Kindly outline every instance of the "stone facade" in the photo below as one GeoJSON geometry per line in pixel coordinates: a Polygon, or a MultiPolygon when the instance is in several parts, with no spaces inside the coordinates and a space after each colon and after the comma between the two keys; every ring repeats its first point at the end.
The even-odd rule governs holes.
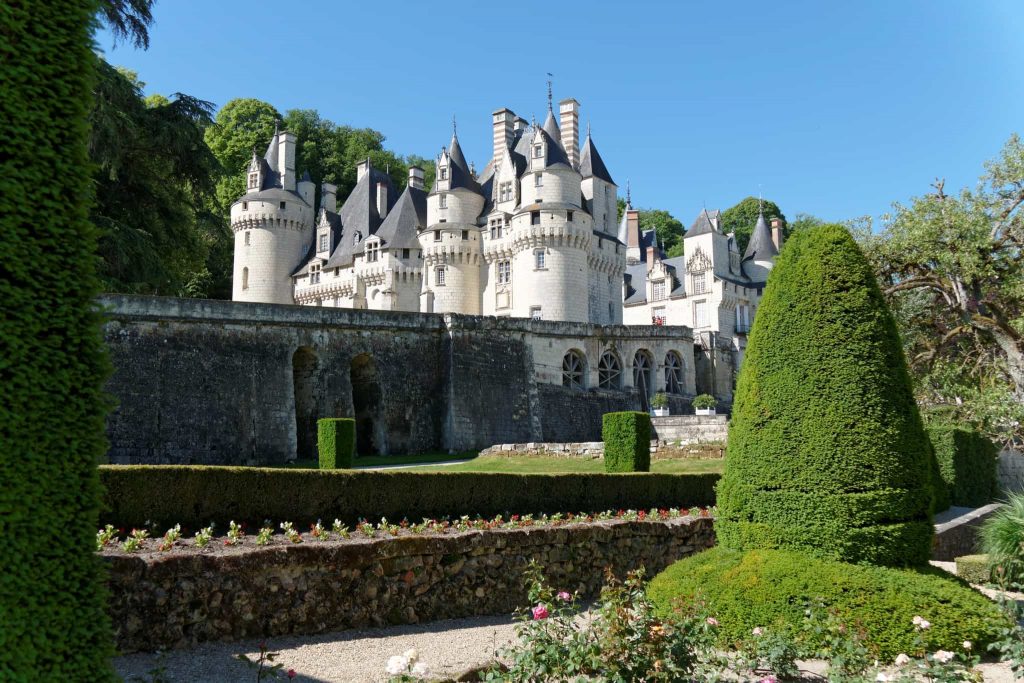
{"type": "Polygon", "coordinates": [[[540,563],[550,584],[589,599],[597,596],[608,567],[620,578],[642,565],[651,577],[671,563],[715,544],[711,518],[635,522],[617,521],[524,529],[477,531],[430,536],[405,535],[395,538],[292,544],[279,540],[266,548],[246,547],[207,552],[177,550],[163,554],[126,555],[117,551],[103,553],[108,566],[109,607],[120,652],[190,647],[208,641],[316,633],[360,627],[413,623],[468,616],[509,614],[527,603],[522,571],[531,559],[540,563]]]}
{"type": "MultiPolygon", "coordinates": [[[[115,370],[107,388],[119,403],[108,419],[111,463],[256,464],[314,457],[317,417],[355,417],[361,454],[477,450],[499,443],[600,440],[603,413],[641,408],[642,397],[673,382],[692,395],[693,371],[684,361],[694,356],[688,329],[663,326],[607,326],[525,319],[406,313],[114,295],[99,300],[108,313],[104,332],[115,370]]],[[[687,408],[686,396],[672,396],[676,413],[687,408]]]]}

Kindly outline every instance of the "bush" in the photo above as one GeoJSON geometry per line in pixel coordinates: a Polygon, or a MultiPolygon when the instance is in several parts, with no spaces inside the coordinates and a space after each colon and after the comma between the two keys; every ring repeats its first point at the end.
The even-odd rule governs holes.
{"type": "Polygon", "coordinates": [[[320,418],[318,422],[318,443],[319,465],[320,469],[351,469],[354,458],[356,439],[356,429],[355,420],[350,418],[320,418]]]}
{"type": "Polygon", "coordinates": [[[971,426],[943,421],[929,423],[927,430],[936,458],[939,473],[946,489],[945,495],[951,505],[973,507],[980,507],[992,501],[997,491],[997,470],[998,448],[992,441],[971,426]]]}
{"type": "Polygon", "coordinates": [[[723,476],[718,492],[718,539],[731,549],[784,548],[804,550],[825,558],[890,565],[927,564],[932,546],[930,448],[916,405],[897,330],[869,265],[848,232],[835,224],[795,234],[776,262],[751,332],[736,391],[723,476]]]}
{"type": "Polygon", "coordinates": [[[602,435],[604,443],[604,460],[606,472],[648,472],[650,468],[650,441],[651,429],[650,414],[643,412],[627,411],[627,412],[604,413],[602,435]]]}
{"type": "Polygon", "coordinates": [[[148,523],[164,527],[179,523],[191,530],[214,523],[224,529],[231,519],[257,528],[265,520],[290,521],[301,527],[321,519],[354,522],[359,518],[396,520],[465,515],[530,514],[634,508],[689,507],[713,504],[717,474],[685,475],[649,474],[557,474],[527,475],[488,473],[316,470],[191,466],[100,466],[100,475],[106,490],[102,522],[125,528],[140,527],[148,523]]]}
{"type": "Polygon", "coordinates": [[[955,557],[956,575],[971,584],[986,584],[990,582],[992,577],[992,573],[989,559],[987,555],[979,554],[955,557]]]}
{"type": "Polygon", "coordinates": [[[1006,503],[982,523],[979,532],[979,539],[982,552],[987,555],[998,579],[1003,582],[1019,586],[1024,580],[1024,494],[1011,494],[1006,503]]]}
{"type": "Polygon", "coordinates": [[[997,605],[954,577],[931,567],[913,570],[857,565],[818,558],[801,552],[774,550],[756,550],[745,553],[720,547],[697,554],[673,564],[649,583],[648,594],[662,613],[670,611],[675,601],[691,602],[698,596],[721,625],[721,646],[733,646],[744,641],[755,627],[784,631],[793,637],[802,627],[808,605],[820,604],[831,610],[850,627],[864,629],[865,643],[872,655],[889,662],[899,653],[913,653],[917,636],[922,635],[929,650],[959,650],[962,642],[970,639],[978,652],[996,639],[999,629],[1010,625],[997,605]],[[913,618],[917,615],[932,623],[932,627],[920,634],[914,632],[913,618]]]}
{"type": "Polygon", "coordinates": [[[0,346],[0,654],[0,679],[7,681],[114,680],[110,664],[113,648],[100,564],[94,553],[100,491],[95,465],[105,454],[104,417],[110,404],[101,389],[108,370],[96,304],[96,228],[87,220],[93,184],[86,150],[95,58],[91,48],[94,2],[61,0],[43,3],[14,0],[0,8],[0,116],[5,134],[4,153],[0,158],[0,346]]]}
{"type": "Polygon", "coordinates": [[[669,403],[667,394],[663,392],[657,392],[651,401],[651,407],[654,408],[660,409],[669,407],[669,403]]]}
{"type": "Polygon", "coordinates": [[[700,394],[693,399],[693,407],[696,409],[714,409],[717,405],[717,401],[711,394],[700,394]]]}

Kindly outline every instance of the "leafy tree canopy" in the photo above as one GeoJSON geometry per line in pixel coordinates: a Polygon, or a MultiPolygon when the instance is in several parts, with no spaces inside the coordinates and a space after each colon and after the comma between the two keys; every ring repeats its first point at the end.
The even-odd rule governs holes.
{"type": "Polygon", "coordinates": [[[786,224],[786,218],[777,205],[771,201],[748,196],[735,205],[722,212],[720,223],[721,231],[727,234],[731,232],[735,233],[737,244],[741,253],[745,251],[762,206],[765,218],[769,223],[774,218],[780,218],[784,224],[783,233],[787,238],[790,232],[786,224]]]}

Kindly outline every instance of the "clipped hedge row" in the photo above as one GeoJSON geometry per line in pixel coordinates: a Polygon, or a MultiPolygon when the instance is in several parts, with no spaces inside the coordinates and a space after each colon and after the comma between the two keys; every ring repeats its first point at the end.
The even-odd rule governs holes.
{"type": "Polygon", "coordinates": [[[933,447],[941,478],[945,485],[949,502],[953,506],[980,507],[992,501],[997,492],[997,469],[998,449],[992,441],[970,426],[947,422],[934,422],[927,425],[927,431],[933,447]]]}
{"type": "Polygon", "coordinates": [[[713,504],[717,474],[676,475],[662,474],[533,474],[316,470],[190,466],[108,466],[99,467],[105,493],[101,522],[125,528],[151,523],[161,526],[179,523],[190,529],[213,523],[223,527],[231,520],[256,525],[267,519],[306,525],[317,520],[355,522],[358,518],[399,520],[468,515],[529,514],[633,508],[706,506],[713,504]]]}
{"type": "Polygon", "coordinates": [[[351,469],[355,453],[356,437],[356,429],[355,420],[351,418],[320,418],[318,422],[318,462],[320,469],[351,469]]]}
{"type": "Polygon", "coordinates": [[[602,437],[605,445],[604,460],[606,472],[648,472],[650,468],[651,423],[649,414],[645,412],[627,411],[603,414],[602,437]]]}

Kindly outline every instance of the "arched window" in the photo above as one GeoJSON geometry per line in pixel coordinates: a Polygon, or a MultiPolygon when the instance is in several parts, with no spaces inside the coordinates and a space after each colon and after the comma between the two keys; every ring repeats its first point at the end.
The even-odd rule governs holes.
{"type": "Polygon", "coordinates": [[[242,289],[247,291],[248,287],[248,279],[249,271],[248,267],[244,267],[242,274],[242,289]]]}
{"type": "Polygon", "coordinates": [[[672,394],[679,394],[683,393],[683,366],[681,358],[677,352],[673,351],[669,351],[665,358],[665,392],[672,394]]]}
{"type": "Polygon", "coordinates": [[[649,403],[649,399],[653,393],[652,389],[653,369],[653,359],[649,352],[643,349],[639,349],[634,356],[633,371],[633,379],[634,385],[640,397],[642,410],[650,410],[649,403]]]}
{"type": "Polygon", "coordinates": [[[611,351],[605,351],[602,355],[599,362],[599,387],[603,389],[621,389],[622,381],[621,364],[616,354],[611,351]]]}
{"type": "Polygon", "coordinates": [[[581,352],[575,350],[571,350],[563,357],[562,368],[562,381],[564,387],[582,390],[586,388],[586,363],[585,358],[581,352]]]}

